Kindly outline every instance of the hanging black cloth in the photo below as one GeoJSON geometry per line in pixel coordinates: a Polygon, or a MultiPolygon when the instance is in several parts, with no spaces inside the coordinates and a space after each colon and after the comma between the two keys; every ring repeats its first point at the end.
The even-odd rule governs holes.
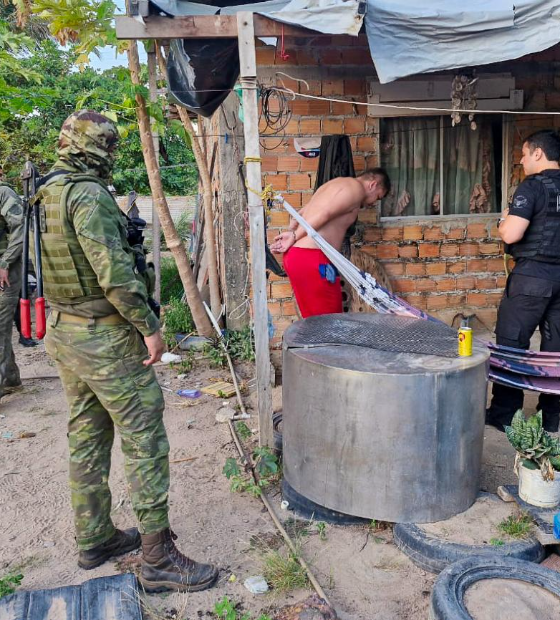
{"type": "MultiPolygon", "coordinates": [[[[315,187],[315,191],[323,184],[335,178],[342,177],[355,177],[355,172],[351,144],[348,136],[344,135],[331,135],[322,137],[320,150],[320,157],[319,161],[315,187]]],[[[349,258],[351,250],[350,238],[356,233],[356,224],[354,223],[347,229],[343,242],[341,252],[345,257],[349,258]]]]}
{"type": "Polygon", "coordinates": [[[349,137],[345,135],[331,135],[322,137],[320,151],[320,155],[316,180],[315,190],[325,183],[335,178],[342,177],[355,177],[355,172],[351,146],[349,137]]]}

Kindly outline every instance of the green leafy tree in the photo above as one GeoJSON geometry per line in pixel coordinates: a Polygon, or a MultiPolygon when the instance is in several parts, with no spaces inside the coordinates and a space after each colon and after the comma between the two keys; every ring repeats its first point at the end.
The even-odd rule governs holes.
{"type": "MultiPolygon", "coordinates": [[[[27,92],[27,102],[20,102],[17,114],[7,113],[0,117],[0,159],[9,178],[16,182],[25,159],[31,158],[42,172],[46,172],[56,159],[55,148],[60,128],[66,117],[78,108],[89,107],[105,113],[117,121],[121,134],[121,141],[116,158],[113,181],[118,192],[124,194],[133,189],[140,194],[149,194],[149,185],[135,115],[134,91],[128,70],[123,67],[116,67],[102,72],[86,67],[78,72],[75,67],[77,52],[73,49],[64,50],[51,38],[31,44],[28,40],[30,51],[18,61],[21,70],[6,77],[6,81],[14,92],[27,92]],[[41,83],[28,84],[28,76],[32,71],[41,76],[41,83]]],[[[162,160],[162,178],[166,192],[181,195],[197,192],[198,175],[192,149],[186,148],[184,130],[179,122],[166,120],[160,112],[158,121],[162,150],[165,156],[162,160]]]]}

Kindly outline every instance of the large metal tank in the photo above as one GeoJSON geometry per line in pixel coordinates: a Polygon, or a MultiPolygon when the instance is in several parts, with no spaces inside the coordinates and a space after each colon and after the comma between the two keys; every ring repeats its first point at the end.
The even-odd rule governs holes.
{"type": "MultiPolygon", "coordinates": [[[[295,492],[321,506],[349,515],[392,522],[417,523],[441,521],[466,510],[472,505],[478,492],[482,452],[489,352],[485,346],[474,346],[473,356],[467,358],[381,350],[368,347],[344,344],[330,345],[338,339],[325,336],[331,324],[346,328],[346,321],[360,321],[364,341],[368,339],[368,323],[375,322],[378,331],[372,334],[386,348],[430,350],[445,341],[448,355],[450,342],[456,348],[456,331],[441,325],[444,338],[438,345],[437,335],[424,342],[422,337],[400,339],[401,330],[384,332],[382,315],[328,315],[302,320],[289,328],[284,337],[283,370],[283,446],[285,479],[295,492]],[[321,326],[323,343],[301,341],[301,326],[306,320],[321,326]]],[[[339,330],[338,340],[357,340],[346,329],[339,330]]],[[[424,329],[428,321],[408,319],[410,327],[424,329]]],[[[387,326],[393,320],[402,322],[401,318],[386,316],[387,326]]]]}

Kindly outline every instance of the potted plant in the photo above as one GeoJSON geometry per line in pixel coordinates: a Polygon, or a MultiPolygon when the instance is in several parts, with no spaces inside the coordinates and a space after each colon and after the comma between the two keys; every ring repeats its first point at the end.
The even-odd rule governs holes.
{"type": "Polygon", "coordinates": [[[538,412],[526,419],[522,410],[518,410],[514,415],[511,426],[505,426],[506,436],[516,451],[515,470],[519,478],[519,494],[520,498],[530,504],[542,507],[552,508],[560,503],[560,441],[550,436],[542,427],[542,412],[538,412]]]}

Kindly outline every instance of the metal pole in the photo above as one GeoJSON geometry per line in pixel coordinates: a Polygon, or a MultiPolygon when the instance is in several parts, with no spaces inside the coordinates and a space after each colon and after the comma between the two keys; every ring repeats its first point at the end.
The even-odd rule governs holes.
{"type": "Polygon", "coordinates": [[[240,11],[237,15],[238,37],[240,64],[240,77],[244,114],[245,157],[248,187],[248,203],[250,230],[252,287],[253,291],[253,310],[256,356],[257,396],[260,436],[260,445],[273,446],[272,415],[272,408],[268,327],[267,288],[265,265],[265,238],[263,202],[260,195],[262,190],[257,98],[256,65],[253,13],[240,11]]]}
{"type": "MultiPolygon", "coordinates": [[[[157,209],[154,200],[152,196],[152,248],[153,260],[155,271],[155,285],[154,298],[159,304],[161,301],[161,229],[157,209]]],[[[153,45],[148,53],[149,94],[150,102],[152,103],[157,101],[157,63],[155,49],[153,45]]],[[[151,118],[151,131],[157,160],[159,161],[159,137],[155,123],[155,119],[151,118]]]]}

